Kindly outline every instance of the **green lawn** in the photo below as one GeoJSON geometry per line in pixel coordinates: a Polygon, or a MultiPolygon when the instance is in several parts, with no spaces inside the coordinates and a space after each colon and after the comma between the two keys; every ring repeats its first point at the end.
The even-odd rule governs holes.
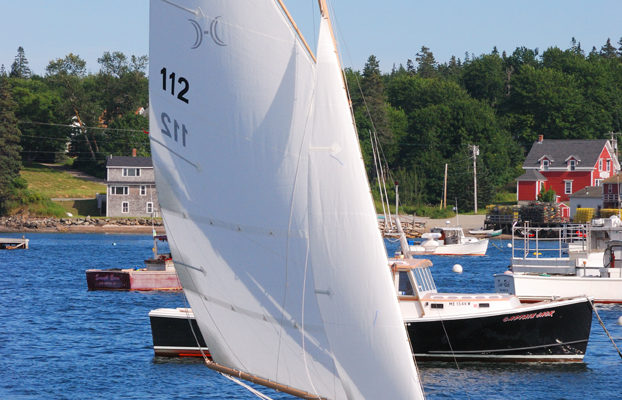
{"type": "Polygon", "coordinates": [[[82,216],[80,217],[89,216],[94,217],[101,216],[97,207],[97,199],[85,199],[83,200],[54,201],[54,203],[59,205],[63,207],[67,212],[71,213],[73,217],[82,216]]]}
{"type": "Polygon", "coordinates": [[[53,168],[35,163],[24,164],[24,166],[20,172],[21,177],[27,181],[29,189],[40,193],[49,198],[91,198],[95,197],[96,193],[106,193],[106,185],[74,177],[66,171],[60,168],[53,168]]]}

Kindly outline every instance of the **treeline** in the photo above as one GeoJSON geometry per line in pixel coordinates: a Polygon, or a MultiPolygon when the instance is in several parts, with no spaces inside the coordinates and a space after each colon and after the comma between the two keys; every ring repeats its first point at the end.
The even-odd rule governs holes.
{"type": "Polygon", "coordinates": [[[148,126],[148,117],[141,112],[148,106],[148,81],[146,76],[147,56],[127,56],[120,52],[105,52],[98,60],[100,71],[95,74],[87,74],[86,62],[77,55],[72,54],[49,62],[43,77],[32,74],[23,48],[19,47],[9,72],[3,67],[0,73],[9,83],[12,98],[16,105],[14,112],[21,135],[21,155],[23,161],[56,162],[68,156],[75,159],[73,166],[101,176],[105,171],[104,164],[106,155],[130,155],[133,147],[142,155],[149,155],[148,126]]]}
{"type": "MultiPolygon", "coordinates": [[[[463,60],[453,57],[447,63],[437,63],[430,48],[422,47],[414,59],[393,67],[390,73],[381,73],[378,59],[371,55],[362,71],[345,70],[368,174],[373,186],[377,186],[372,151],[372,138],[377,137],[384,160],[392,174],[387,184],[391,192],[394,180],[399,181],[400,202],[413,206],[439,203],[443,192],[445,163],[448,167],[447,201],[450,207],[456,202],[462,211],[473,207],[473,173],[474,145],[480,150],[476,160],[479,206],[489,203],[502,190],[512,191],[526,153],[540,134],[549,139],[577,138],[586,139],[608,137],[609,132],[620,132],[622,127],[622,37],[614,47],[609,40],[599,49],[594,48],[587,54],[573,38],[568,49],[550,48],[540,54],[539,49],[517,48],[512,54],[500,53],[495,48],[488,54],[477,56],[466,54],[463,60]]],[[[3,83],[2,107],[4,122],[0,122],[0,170],[6,153],[19,154],[22,161],[54,162],[68,156],[74,158],[74,166],[100,176],[105,173],[104,163],[107,155],[130,155],[133,147],[142,155],[149,155],[148,118],[140,112],[148,106],[147,57],[127,56],[119,52],[106,52],[98,60],[100,72],[87,74],[85,61],[73,54],[51,61],[42,76],[31,74],[24,49],[20,47],[10,68],[0,67],[0,79],[3,83]]],[[[6,170],[14,171],[16,163],[8,163],[6,170]]],[[[0,187],[4,179],[0,171],[0,187]]]]}
{"type": "Polygon", "coordinates": [[[19,47],[13,62],[8,70],[4,65],[0,65],[0,215],[22,205],[50,200],[27,189],[27,183],[18,176],[23,161],[54,162],[73,160],[73,166],[98,176],[105,176],[105,159],[107,155],[130,155],[134,147],[140,155],[149,155],[148,118],[141,112],[148,106],[147,56],[127,56],[119,52],[106,52],[98,60],[100,71],[95,74],[87,74],[86,62],[74,54],[50,61],[42,77],[31,72],[23,47],[19,47]]]}
{"type": "Polygon", "coordinates": [[[437,63],[431,50],[423,46],[414,61],[408,60],[405,65],[394,66],[390,73],[380,73],[378,58],[370,56],[363,71],[346,71],[361,143],[370,177],[374,174],[370,133],[376,133],[393,178],[399,182],[400,201],[406,204],[439,204],[442,196],[445,164],[448,164],[448,180],[447,203],[451,207],[457,199],[459,210],[473,209],[473,145],[478,146],[480,154],[476,157],[478,204],[480,208],[493,200],[496,192],[514,190],[524,157],[540,134],[549,139],[602,139],[622,129],[622,37],[615,48],[608,39],[600,49],[594,48],[587,54],[573,38],[569,49],[563,50],[553,46],[540,54],[539,49],[517,48],[512,54],[500,53],[494,48],[491,53],[478,56],[466,55],[463,60],[453,57],[446,63],[437,63]]]}

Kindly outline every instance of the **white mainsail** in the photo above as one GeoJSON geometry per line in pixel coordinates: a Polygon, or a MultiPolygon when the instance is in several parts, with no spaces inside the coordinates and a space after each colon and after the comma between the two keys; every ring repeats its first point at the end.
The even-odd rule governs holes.
{"type": "Polygon", "coordinates": [[[387,258],[378,227],[327,14],[321,20],[317,63],[293,28],[279,0],[152,0],[150,10],[150,133],[159,199],[175,264],[185,292],[216,363],[318,396],[329,398],[423,398],[387,265],[387,258]]]}

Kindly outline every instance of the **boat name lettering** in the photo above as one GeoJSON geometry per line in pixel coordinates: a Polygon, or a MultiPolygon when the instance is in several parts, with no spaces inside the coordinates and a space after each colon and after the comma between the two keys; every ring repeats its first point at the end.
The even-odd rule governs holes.
{"type": "Polygon", "coordinates": [[[117,276],[113,275],[104,275],[96,274],[95,279],[97,281],[118,281],[121,279],[117,276]]]}
{"type": "Polygon", "coordinates": [[[176,92],[176,83],[178,83],[182,86],[181,90],[177,92],[177,98],[188,105],[189,99],[185,96],[189,89],[190,85],[188,80],[184,77],[178,77],[177,81],[175,80],[176,76],[176,72],[171,72],[168,76],[167,80],[167,71],[166,67],[163,67],[160,72],[162,75],[162,90],[167,91],[167,83],[170,78],[170,94],[175,96],[176,92]]]}
{"type": "Polygon", "coordinates": [[[553,317],[555,310],[551,310],[549,311],[545,311],[537,313],[523,314],[503,318],[503,322],[508,322],[526,320],[537,318],[549,317],[553,317]]]}
{"type": "Polygon", "coordinates": [[[186,138],[189,134],[189,133],[184,123],[180,124],[176,119],[172,119],[167,113],[163,112],[161,114],[161,119],[163,127],[161,130],[162,133],[170,138],[174,139],[175,143],[179,141],[179,133],[181,133],[181,142],[183,147],[187,146],[186,145],[186,138]],[[172,134],[168,125],[171,124],[171,120],[173,124],[173,131],[172,134]]]}

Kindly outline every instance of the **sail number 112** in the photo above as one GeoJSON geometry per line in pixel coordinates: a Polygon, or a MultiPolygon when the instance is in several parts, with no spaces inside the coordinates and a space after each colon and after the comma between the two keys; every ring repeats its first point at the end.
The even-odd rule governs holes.
{"type": "Polygon", "coordinates": [[[186,96],[186,94],[189,90],[189,83],[187,79],[183,77],[176,77],[176,72],[171,72],[167,77],[167,71],[166,67],[163,67],[160,72],[162,76],[162,89],[167,92],[168,83],[170,79],[170,91],[171,95],[175,96],[180,100],[188,104],[189,100],[186,96]],[[176,83],[180,85],[180,88],[176,87],[176,83]]]}

